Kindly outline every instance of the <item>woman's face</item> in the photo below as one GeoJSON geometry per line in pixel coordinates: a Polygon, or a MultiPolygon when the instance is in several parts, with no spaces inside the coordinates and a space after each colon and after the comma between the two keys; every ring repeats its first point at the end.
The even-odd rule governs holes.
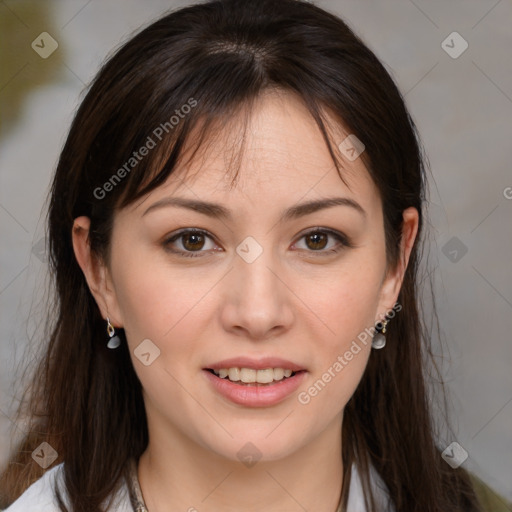
{"type": "MultiPolygon", "coordinates": [[[[231,189],[226,169],[237,133],[229,132],[228,138],[211,146],[186,169],[178,169],[166,183],[115,215],[110,264],[97,301],[106,317],[105,302],[112,322],[125,330],[134,367],[142,384],[151,437],[168,434],[234,461],[246,455],[272,460],[292,454],[329,432],[339,435],[344,407],[359,383],[371,352],[371,339],[361,335],[395,305],[404,268],[386,275],[385,242],[381,199],[361,159],[340,158],[349,188],[341,181],[318,128],[303,105],[291,95],[271,93],[260,97],[250,123],[238,183],[231,189]],[[235,383],[215,375],[211,370],[228,369],[228,377],[250,381],[275,379],[273,384],[235,383]],[[338,199],[338,204],[321,206],[326,199],[338,199]],[[298,372],[288,379],[286,369],[298,372]]],[[[415,238],[415,209],[407,219],[409,243],[415,238]]],[[[347,135],[341,132],[332,138],[336,148],[347,135]]]]}

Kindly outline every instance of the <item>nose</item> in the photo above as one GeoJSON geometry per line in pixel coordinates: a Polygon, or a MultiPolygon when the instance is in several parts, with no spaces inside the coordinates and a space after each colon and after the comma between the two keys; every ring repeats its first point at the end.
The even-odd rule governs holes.
{"type": "Polygon", "coordinates": [[[272,251],[268,249],[263,251],[252,263],[237,255],[234,261],[234,268],[226,275],[225,283],[224,302],[222,306],[221,321],[225,330],[240,336],[254,340],[263,340],[278,336],[290,329],[294,321],[293,301],[295,296],[288,281],[290,274],[279,264],[277,257],[273,257],[272,251]]]}

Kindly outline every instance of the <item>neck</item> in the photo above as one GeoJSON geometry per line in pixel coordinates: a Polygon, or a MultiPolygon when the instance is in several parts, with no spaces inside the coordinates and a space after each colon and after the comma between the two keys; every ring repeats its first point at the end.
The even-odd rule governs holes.
{"type": "Polygon", "coordinates": [[[150,442],[139,460],[138,477],[148,512],[160,512],[180,510],[190,512],[212,512],[221,510],[227,512],[238,512],[242,509],[248,512],[264,511],[269,512],[316,510],[328,512],[337,512],[342,487],[343,469],[341,453],[341,415],[307,445],[301,447],[294,452],[277,460],[267,460],[263,457],[253,465],[246,465],[237,460],[228,459],[196,443],[182,432],[159,429],[150,429],[150,442]]]}

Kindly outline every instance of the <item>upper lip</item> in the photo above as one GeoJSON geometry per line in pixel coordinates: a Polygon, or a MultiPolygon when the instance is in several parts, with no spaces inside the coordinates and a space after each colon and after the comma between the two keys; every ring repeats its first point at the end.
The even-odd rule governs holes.
{"type": "Polygon", "coordinates": [[[205,368],[214,370],[234,368],[234,367],[261,370],[271,368],[278,368],[289,369],[293,371],[300,371],[305,369],[301,366],[285,359],[274,357],[265,357],[257,359],[249,357],[238,357],[232,358],[213,363],[205,368]]]}

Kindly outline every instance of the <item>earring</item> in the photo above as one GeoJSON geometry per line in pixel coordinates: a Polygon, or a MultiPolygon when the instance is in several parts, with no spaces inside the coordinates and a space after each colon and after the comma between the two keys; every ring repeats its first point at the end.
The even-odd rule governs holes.
{"type": "Polygon", "coordinates": [[[115,335],[115,331],[114,327],[111,323],[109,318],[107,316],[107,332],[110,338],[110,339],[107,344],[108,349],[115,349],[120,346],[121,342],[119,336],[115,335]]]}
{"type": "Polygon", "coordinates": [[[385,338],[384,334],[386,331],[386,327],[388,323],[388,319],[387,321],[386,319],[381,322],[377,322],[382,324],[382,328],[377,332],[373,338],[372,343],[372,348],[375,349],[381,349],[385,347],[386,343],[386,336],[385,338]]]}

